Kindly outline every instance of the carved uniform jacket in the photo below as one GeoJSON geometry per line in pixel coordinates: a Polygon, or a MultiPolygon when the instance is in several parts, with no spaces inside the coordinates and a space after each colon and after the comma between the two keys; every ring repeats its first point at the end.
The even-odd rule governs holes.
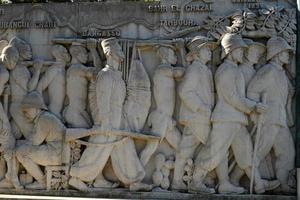
{"type": "Polygon", "coordinates": [[[221,64],[216,72],[215,77],[215,81],[218,98],[218,100],[212,115],[212,122],[236,122],[241,123],[248,126],[248,119],[246,114],[250,114],[250,112],[255,108],[256,102],[246,98],[245,93],[245,81],[242,73],[240,69],[239,71],[238,65],[229,60],[225,60],[223,64],[221,64]]]}
{"type": "Polygon", "coordinates": [[[101,126],[118,129],[120,128],[122,115],[123,104],[125,99],[126,93],[126,88],[125,83],[122,78],[122,74],[120,71],[114,70],[110,67],[106,65],[106,68],[102,69],[99,73],[97,77],[97,84],[96,88],[97,92],[97,102],[98,108],[98,117],[101,123],[101,126]]]}
{"type": "Polygon", "coordinates": [[[280,66],[275,63],[269,63],[261,68],[257,73],[250,83],[248,88],[247,93],[248,98],[258,101],[261,100],[262,93],[266,95],[266,104],[268,105],[268,109],[264,116],[265,120],[265,123],[274,124],[279,125],[285,127],[287,126],[286,107],[287,100],[289,89],[288,79],[286,75],[285,70],[280,66]]]}
{"type": "Polygon", "coordinates": [[[246,89],[251,80],[254,76],[256,72],[256,71],[253,66],[246,63],[244,63],[240,65],[239,68],[241,70],[244,77],[245,83],[246,89]]]}
{"type": "Polygon", "coordinates": [[[185,73],[184,79],[179,87],[178,91],[181,101],[182,101],[180,110],[179,119],[182,124],[187,124],[191,122],[197,121],[197,123],[201,123],[210,124],[211,111],[214,105],[214,84],[211,70],[207,66],[200,62],[195,61],[187,69],[185,73]]]}

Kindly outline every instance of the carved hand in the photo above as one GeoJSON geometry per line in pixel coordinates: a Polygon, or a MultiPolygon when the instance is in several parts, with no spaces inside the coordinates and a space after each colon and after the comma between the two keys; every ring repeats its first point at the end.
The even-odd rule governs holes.
{"type": "Polygon", "coordinates": [[[185,46],[185,40],[182,38],[176,38],[178,39],[173,39],[173,41],[175,44],[176,49],[179,49],[177,50],[184,48],[185,46]]]}
{"type": "Polygon", "coordinates": [[[264,113],[266,113],[268,110],[268,106],[265,104],[261,103],[257,103],[256,107],[256,111],[261,114],[264,113]]]}
{"type": "Polygon", "coordinates": [[[43,61],[38,59],[36,61],[35,59],[33,66],[36,71],[38,70],[42,70],[41,69],[43,66],[43,61]]]}

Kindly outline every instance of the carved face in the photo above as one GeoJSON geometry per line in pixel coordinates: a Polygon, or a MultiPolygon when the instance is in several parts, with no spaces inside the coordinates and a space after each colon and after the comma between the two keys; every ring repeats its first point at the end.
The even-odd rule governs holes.
{"type": "Polygon", "coordinates": [[[116,44],[111,47],[111,55],[114,59],[115,60],[119,63],[121,63],[125,58],[125,56],[122,50],[120,45],[116,43],[116,44]]]}
{"type": "Polygon", "coordinates": [[[234,62],[241,63],[243,62],[243,50],[245,49],[241,48],[238,48],[234,49],[231,53],[232,57],[234,61],[234,62]]]}
{"type": "Polygon", "coordinates": [[[52,49],[52,54],[55,58],[55,59],[59,61],[63,61],[67,63],[68,62],[70,61],[70,56],[66,48],[61,45],[55,45],[52,49]]]}
{"type": "Polygon", "coordinates": [[[22,108],[23,113],[29,122],[32,122],[36,117],[40,111],[40,109],[36,108],[22,108]]]}
{"type": "Polygon", "coordinates": [[[260,46],[253,45],[251,46],[247,49],[247,51],[246,56],[249,61],[255,64],[256,64],[260,61],[259,60],[262,56],[264,52],[264,49],[259,47],[260,46]]]}
{"type": "Polygon", "coordinates": [[[88,59],[88,56],[86,52],[81,51],[81,53],[80,51],[77,55],[77,59],[82,63],[86,63],[88,59]]]}
{"type": "Polygon", "coordinates": [[[24,60],[31,60],[33,56],[32,54],[32,50],[30,46],[31,45],[24,45],[22,49],[20,51],[20,55],[23,59],[24,60]]]}
{"type": "Polygon", "coordinates": [[[19,53],[16,48],[11,46],[7,46],[7,48],[6,46],[2,52],[2,56],[1,54],[2,61],[4,65],[7,69],[12,70],[15,68],[17,63],[19,59],[19,53]]]}
{"type": "Polygon", "coordinates": [[[166,58],[167,62],[173,65],[175,65],[177,62],[177,57],[173,49],[169,48],[168,47],[168,52],[166,56],[166,58]]]}
{"type": "Polygon", "coordinates": [[[199,57],[202,62],[206,63],[211,60],[212,56],[211,50],[206,46],[204,46],[200,48],[199,51],[199,57]]]}
{"type": "Polygon", "coordinates": [[[283,51],[280,53],[278,55],[279,60],[284,64],[289,64],[289,51],[285,50],[286,51],[283,51]]]}

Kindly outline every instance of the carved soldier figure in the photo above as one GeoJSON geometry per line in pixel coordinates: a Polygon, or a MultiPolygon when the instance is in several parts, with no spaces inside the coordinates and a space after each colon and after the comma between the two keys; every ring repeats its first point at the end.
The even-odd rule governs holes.
{"type": "MultiPolygon", "coordinates": [[[[254,76],[256,72],[254,64],[258,64],[258,63],[261,57],[264,56],[265,52],[266,52],[266,48],[264,44],[258,42],[254,42],[253,40],[248,39],[244,39],[245,43],[249,46],[248,47],[245,51],[245,61],[241,64],[240,64],[239,68],[242,72],[245,82],[245,87],[247,88],[249,83],[254,76]]],[[[237,166],[236,166],[231,174],[231,182],[235,185],[239,185],[239,182],[243,175],[244,175],[244,171],[237,166]]],[[[253,128],[251,123],[248,127],[248,131],[249,131],[253,128]]]]}
{"type": "Polygon", "coordinates": [[[258,64],[259,61],[262,57],[266,51],[266,48],[264,44],[257,42],[252,41],[254,40],[248,39],[244,39],[245,43],[249,46],[248,47],[245,51],[245,59],[244,61],[239,67],[243,74],[245,81],[245,85],[247,89],[247,87],[251,79],[252,79],[256,72],[255,67],[254,65],[258,64]]]}
{"type": "MultiPolygon", "coordinates": [[[[219,180],[219,193],[244,193],[244,188],[235,186],[230,183],[228,173],[228,157],[227,159],[228,150],[231,146],[238,166],[245,171],[248,177],[251,177],[252,163],[252,145],[250,136],[246,128],[248,121],[247,115],[254,111],[261,113],[265,112],[266,106],[262,103],[250,100],[245,97],[245,82],[242,74],[237,65],[243,61],[243,48],[248,47],[239,35],[235,34],[226,34],[223,38],[221,44],[224,51],[222,55],[225,59],[224,63],[220,65],[215,75],[216,87],[218,98],[217,103],[212,115],[213,128],[209,138],[206,144],[201,150],[195,162],[195,170],[193,176],[194,187],[199,191],[208,192],[212,192],[212,188],[208,190],[203,181],[208,172],[216,168],[217,175],[219,180]]],[[[269,182],[261,179],[257,167],[254,180],[256,193],[262,193],[268,189],[273,189],[278,186],[278,181],[273,181],[269,182]]]]}
{"type": "Polygon", "coordinates": [[[14,37],[9,44],[17,48],[19,52],[20,57],[17,65],[10,69],[10,78],[9,82],[11,89],[11,98],[10,113],[13,119],[12,124],[16,135],[20,138],[20,134],[24,135],[25,138],[29,138],[31,131],[33,127],[33,124],[27,121],[25,117],[20,108],[21,106],[21,102],[26,94],[31,91],[35,90],[37,86],[40,74],[41,69],[43,65],[40,61],[34,62],[34,71],[32,76],[26,64],[22,61],[27,61],[32,59],[32,53],[31,46],[23,40],[17,37],[14,37]]]}
{"type": "MultiPolygon", "coordinates": [[[[7,110],[5,110],[3,105],[0,102],[0,123],[1,127],[0,132],[0,136],[1,152],[2,152],[7,165],[7,172],[5,176],[5,179],[0,182],[1,187],[4,183],[4,185],[8,182],[12,183],[16,189],[23,189],[23,187],[20,183],[18,179],[18,173],[16,159],[14,150],[15,148],[16,140],[12,132],[9,120],[7,114],[7,110]]],[[[6,46],[3,50],[1,56],[2,65],[0,67],[0,94],[6,96],[5,95],[7,85],[6,85],[9,80],[9,72],[6,70],[14,68],[18,61],[19,55],[18,51],[15,47],[11,46],[6,46]]],[[[4,104],[8,104],[7,99],[4,98],[4,104]]]]}
{"type": "Polygon", "coordinates": [[[22,111],[28,120],[29,121],[34,123],[34,127],[30,138],[24,141],[24,143],[17,147],[16,152],[17,157],[18,161],[22,164],[29,174],[33,176],[37,180],[31,184],[25,186],[26,188],[33,189],[46,189],[46,179],[45,175],[39,166],[58,165],[62,165],[62,153],[63,139],[65,131],[65,127],[63,123],[53,114],[47,111],[47,108],[43,100],[42,95],[38,92],[34,91],[27,94],[24,98],[22,102],[22,111]]]}
{"type": "Polygon", "coordinates": [[[88,128],[92,126],[92,123],[89,115],[86,109],[87,105],[88,83],[93,77],[94,67],[87,67],[83,64],[87,62],[88,55],[87,51],[84,47],[79,44],[73,44],[69,50],[72,57],[71,64],[70,68],[67,70],[66,85],[66,92],[68,100],[68,104],[63,112],[64,118],[67,123],[69,127],[80,128],[88,128]]]}
{"type": "MultiPolygon", "coordinates": [[[[264,95],[268,107],[267,111],[263,116],[264,120],[261,129],[261,136],[258,142],[257,159],[257,165],[270,152],[273,147],[276,159],[275,166],[276,176],[281,184],[280,189],[284,192],[288,192],[292,191],[288,184],[288,179],[289,171],[294,168],[295,149],[293,139],[287,127],[287,116],[286,112],[287,100],[293,89],[289,86],[289,81],[283,66],[289,63],[289,52],[293,49],[282,37],[272,37],[267,43],[267,57],[268,63],[260,69],[250,83],[248,88],[247,97],[255,101],[259,101],[264,95]]],[[[257,119],[257,117],[253,117],[253,119],[257,119]]]]}
{"type": "Polygon", "coordinates": [[[41,93],[41,95],[44,90],[48,89],[49,103],[48,107],[50,112],[51,112],[57,116],[58,118],[62,119],[61,114],[61,113],[64,103],[66,92],[65,93],[66,88],[65,79],[65,69],[66,65],[70,60],[70,55],[69,55],[67,50],[64,46],[60,45],[54,45],[51,51],[56,63],[49,67],[43,76],[40,80],[37,87],[37,91],[41,93]]]}
{"type": "MultiPolygon", "coordinates": [[[[205,144],[210,132],[210,119],[212,110],[214,106],[214,85],[212,73],[207,64],[211,59],[211,50],[214,45],[208,41],[208,38],[200,36],[196,36],[188,45],[190,51],[187,55],[187,60],[191,60],[192,62],[187,69],[183,80],[179,87],[178,91],[181,101],[181,105],[179,117],[179,121],[184,127],[183,134],[179,148],[176,154],[175,168],[172,189],[181,190],[186,189],[186,185],[183,182],[184,168],[186,163],[189,158],[193,159],[196,148],[201,144],[205,144]]],[[[193,185],[188,189],[193,190],[198,190],[193,185]]]]}
{"type": "Polygon", "coordinates": [[[110,156],[114,171],[119,180],[121,181],[132,190],[149,190],[153,189],[149,185],[141,183],[145,175],[144,169],[137,155],[133,140],[131,138],[118,136],[113,135],[113,130],[121,130],[121,125],[123,106],[126,94],[126,90],[125,83],[122,78],[122,74],[118,69],[121,61],[125,58],[120,46],[114,38],[102,40],[101,44],[104,52],[107,58],[107,66],[99,72],[96,83],[97,85],[96,89],[97,95],[98,116],[99,124],[95,124],[96,126],[100,126],[101,130],[111,132],[111,135],[91,135],[88,142],[99,146],[88,146],[85,150],[80,160],[71,167],[70,174],[72,177],[68,183],[79,190],[88,190],[88,188],[84,182],[89,182],[94,181],[93,186],[97,188],[107,188],[116,187],[117,185],[106,180],[102,174],[103,169],[110,156]]]}
{"type": "MultiPolygon", "coordinates": [[[[153,77],[153,95],[155,100],[156,106],[155,110],[151,112],[148,118],[148,123],[151,128],[151,132],[156,135],[160,136],[162,141],[165,138],[171,146],[176,150],[180,141],[181,135],[176,126],[176,121],[172,118],[175,107],[175,91],[175,79],[182,77],[184,72],[184,68],[180,67],[173,67],[177,62],[177,58],[175,52],[175,47],[171,45],[161,44],[158,48],[158,54],[161,59],[161,63],[155,70],[153,77]]],[[[149,141],[144,149],[140,154],[140,160],[145,167],[149,160],[158,147],[159,141],[149,141]]]]}

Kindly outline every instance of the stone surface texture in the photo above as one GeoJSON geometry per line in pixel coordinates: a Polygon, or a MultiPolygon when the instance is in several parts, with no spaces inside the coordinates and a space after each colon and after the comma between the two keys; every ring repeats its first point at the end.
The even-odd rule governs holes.
{"type": "Polygon", "coordinates": [[[297,172],[295,164],[295,91],[296,67],[295,56],[297,35],[296,2],[285,0],[272,1],[234,0],[161,0],[157,1],[121,1],[30,4],[13,4],[0,6],[0,153],[0,193],[13,194],[158,199],[296,199],[297,189],[297,172]]]}

